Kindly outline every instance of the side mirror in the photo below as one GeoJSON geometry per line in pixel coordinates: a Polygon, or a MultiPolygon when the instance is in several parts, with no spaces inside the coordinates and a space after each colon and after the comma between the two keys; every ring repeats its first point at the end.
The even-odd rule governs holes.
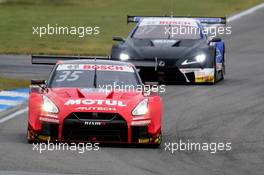
{"type": "Polygon", "coordinates": [[[45,85],[46,83],[46,81],[44,80],[31,80],[31,85],[40,85],[38,86],[42,85],[45,85]]]}
{"type": "Polygon", "coordinates": [[[123,38],[118,36],[114,36],[113,39],[113,41],[119,41],[124,42],[126,40],[123,38]]]}
{"type": "Polygon", "coordinates": [[[212,42],[221,42],[223,40],[220,38],[213,38],[209,41],[212,42]]]}
{"type": "Polygon", "coordinates": [[[46,89],[47,91],[46,86],[46,81],[44,80],[31,80],[30,91],[32,93],[43,93],[46,89]]]}
{"type": "Polygon", "coordinates": [[[159,92],[158,82],[144,82],[146,83],[142,86],[144,86],[144,90],[143,95],[146,96],[150,96],[151,94],[155,94],[159,92]]]}

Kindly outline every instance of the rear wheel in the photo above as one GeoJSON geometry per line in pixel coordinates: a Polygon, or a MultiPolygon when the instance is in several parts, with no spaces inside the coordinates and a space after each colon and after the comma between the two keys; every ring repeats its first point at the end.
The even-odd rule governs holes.
{"type": "Polygon", "coordinates": [[[224,75],[222,69],[220,72],[220,77],[219,81],[222,81],[224,79],[224,75]]]}
{"type": "Polygon", "coordinates": [[[221,75],[221,79],[219,80],[224,80],[225,70],[226,69],[225,66],[225,59],[223,57],[222,66],[221,75]]]}
{"type": "Polygon", "coordinates": [[[224,80],[225,70],[226,72],[225,61],[225,47],[224,47],[222,55],[223,55],[222,62],[222,69],[220,71],[220,77],[219,81],[220,81],[224,80]]]}

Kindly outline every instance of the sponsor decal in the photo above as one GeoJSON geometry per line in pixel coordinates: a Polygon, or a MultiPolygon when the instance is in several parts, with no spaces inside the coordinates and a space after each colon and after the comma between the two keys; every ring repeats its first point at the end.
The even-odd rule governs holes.
{"type": "Polygon", "coordinates": [[[132,66],[128,66],[114,65],[103,65],[87,64],[60,64],[57,69],[57,71],[66,70],[95,70],[95,69],[99,71],[112,71],[129,72],[134,72],[134,70],[132,66]]]}
{"type": "Polygon", "coordinates": [[[146,126],[151,123],[151,120],[143,120],[141,121],[133,121],[131,122],[131,126],[146,126]]]}
{"type": "Polygon", "coordinates": [[[49,136],[42,135],[38,135],[37,140],[42,141],[47,141],[51,140],[51,137],[49,136]]]}
{"type": "Polygon", "coordinates": [[[101,88],[100,89],[100,85],[99,84],[99,88],[80,88],[81,92],[88,93],[107,93],[108,92],[107,89],[101,88]]]}
{"type": "Polygon", "coordinates": [[[139,138],[138,141],[138,143],[142,143],[142,144],[151,142],[151,139],[149,138],[139,138]]]}
{"type": "Polygon", "coordinates": [[[116,108],[114,107],[90,107],[83,106],[76,108],[76,110],[83,111],[116,111],[116,108]]]}
{"type": "Polygon", "coordinates": [[[97,126],[106,125],[106,122],[94,121],[86,121],[85,120],[84,125],[89,126],[97,126]]]}
{"type": "Polygon", "coordinates": [[[196,72],[202,72],[202,69],[198,68],[188,68],[184,69],[181,69],[179,70],[183,73],[196,72]]]}
{"type": "Polygon", "coordinates": [[[47,122],[58,123],[59,123],[59,120],[57,119],[50,118],[40,117],[39,120],[47,122]]]}
{"type": "Polygon", "coordinates": [[[58,115],[46,113],[42,113],[41,116],[53,118],[56,118],[57,120],[58,116],[58,115]]]}
{"type": "Polygon", "coordinates": [[[160,21],[160,24],[165,25],[177,25],[186,26],[190,26],[193,24],[189,21],[160,21]]]}
{"type": "Polygon", "coordinates": [[[75,105],[98,105],[115,106],[123,107],[127,106],[123,101],[115,100],[100,100],[84,99],[85,100],[81,99],[75,99],[77,100],[70,99],[72,100],[68,100],[65,104],[66,106],[75,105]]]}
{"type": "Polygon", "coordinates": [[[214,82],[214,76],[206,76],[202,77],[197,77],[195,78],[195,82],[199,83],[200,82],[214,82]]]}
{"type": "Polygon", "coordinates": [[[196,20],[182,19],[175,19],[169,18],[165,19],[163,18],[158,18],[154,17],[152,18],[147,18],[143,19],[141,23],[140,22],[140,26],[153,25],[172,25],[191,27],[197,27],[197,25],[195,21],[196,20]]]}
{"type": "Polygon", "coordinates": [[[214,73],[214,69],[212,68],[207,68],[203,69],[197,68],[188,68],[184,69],[180,69],[180,71],[183,73],[187,73],[194,72],[195,74],[195,76],[200,76],[213,75],[214,73]]]}

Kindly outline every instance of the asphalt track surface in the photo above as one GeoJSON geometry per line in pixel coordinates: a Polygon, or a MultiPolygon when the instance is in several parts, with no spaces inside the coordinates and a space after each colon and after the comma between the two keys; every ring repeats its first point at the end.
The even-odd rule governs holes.
{"type": "MultiPolygon", "coordinates": [[[[34,174],[38,173],[65,174],[125,174],[129,175],[142,174],[146,175],[153,174],[172,174],[187,175],[191,174],[208,175],[262,175],[264,171],[264,114],[263,110],[264,98],[264,51],[263,47],[264,37],[264,8],[231,23],[233,35],[226,37],[227,53],[227,73],[225,81],[213,86],[173,85],[167,86],[167,90],[163,97],[163,143],[160,149],[156,149],[116,147],[103,147],[98,151],[87,152],[83,154],[73,151],[59,151],[39,153],[32,150],[33,146],[26,142],[27,113],[23,114],[0,125],[0,174],[34,174]],[[177,142],[181,139],[196,142],[232,142],[232,151],[220,152],[212,154],[207,151],[177,151],[173,154],[165,150],[164,143],[177,142]]],[[[18,73],[27,77],[37,77],[46,76],[49,68],[41,66],[31,67],[27,57],[17,58],[10,55],[7,59],[0,58],[0,75],[8,75],[17,76],[18,73]],[[19,69],[16,64],[20,65],[19,69]]]]}

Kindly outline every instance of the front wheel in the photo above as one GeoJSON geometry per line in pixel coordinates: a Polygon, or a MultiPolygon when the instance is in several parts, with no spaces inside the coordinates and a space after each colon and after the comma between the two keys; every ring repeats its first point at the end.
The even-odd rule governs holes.
{"type": "Polygon", "coordinates": [[[153,144],[151,144],[151,147],[155,148],[159,148],[161,144],[162,140],[162,132],[160,132],[160,133],[155,139],[153,144]]]}
{"type": "Polygon", "coordinates": [[[213,67],[214,71],[213,80],[211,83],[213,85],[217,83],[218,79],[218,73],[216,63],[217,65],[216,60],[216,56],[214,59],[213,67]]]}
{"type": "Polygon", "coordinates": [[[27,139],[28,143],[30,143],[31,144],[36,142],[36,138],[35,140],[36,135],[32,129],[31,129],[29,125],[28,124],[27,135],[27,139]]]}

